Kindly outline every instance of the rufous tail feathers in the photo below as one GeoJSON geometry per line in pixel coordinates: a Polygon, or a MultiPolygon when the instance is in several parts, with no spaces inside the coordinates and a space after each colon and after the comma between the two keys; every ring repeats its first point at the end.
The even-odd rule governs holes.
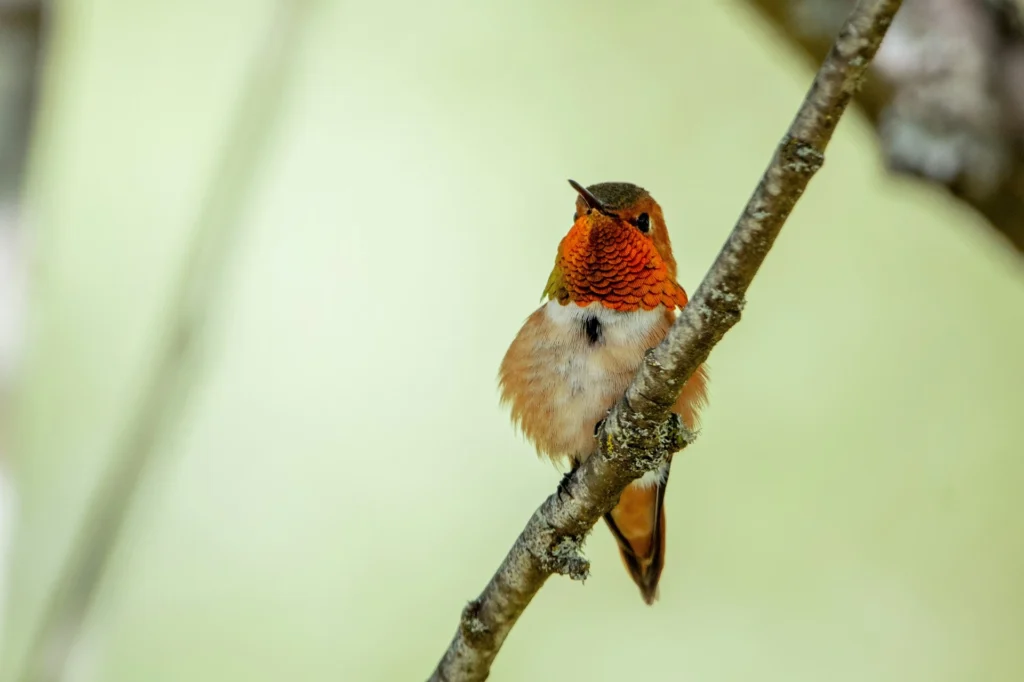
{"type": "Polygon", "coordinates": [[[604,517],[617,542],[624,565],[638,587],[645,602],[650,606],[658,597],[658,584],[664,565],[665,539],[665,515],[663,502],[669,474],[669,463],[665,463],[661,471],[660,481],[656,484],[634,482],[625,489],[616,507],[604,517]]]}

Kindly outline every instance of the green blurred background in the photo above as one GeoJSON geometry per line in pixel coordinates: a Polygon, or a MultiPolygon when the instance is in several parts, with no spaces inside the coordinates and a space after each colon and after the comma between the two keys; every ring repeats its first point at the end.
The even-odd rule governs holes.
{"type": "MultiPolygon", "coordinates": [[[[309,4],[279,118],[246,194],[242,231],[215,292],[197,379],[184,409],[166,431],[73,656],[74,681],[423,680],[447,645],[463,605],[480,591],[532,511],[553,489],[560,474],[537,459],[497,404],[496,371],[506,347],[537,302],[575,201],[566,181],[631,180],[649,189],[665,208],[686,288],[693,291],[734,222],[812,79],[807,65],[738,1],[396,2],[309,4]]],[[[644,606],[603,526],[587,542],[593,573],[585,585],[553,578],[530,606],[496,661],[492,680],[1016,681],[1024,678],[1024,426],[1024,285],[1018,260],[951,199],[885,174],[868,125],[852,112],[751,290],[743,321],[711,355],[711,400],[698,443],[677,460],[668,494],[668,552],[660,603],[644,606]]],[[[58,4],[33,146],[27,203],[33,230],[30,344],[14,407],[10,467],[19,495],[4,628],[3,679],[12,679],[95,485],[139,400],[185,254],[246,72],[276,18],[269,0],[82,0],[58,4]]]]}

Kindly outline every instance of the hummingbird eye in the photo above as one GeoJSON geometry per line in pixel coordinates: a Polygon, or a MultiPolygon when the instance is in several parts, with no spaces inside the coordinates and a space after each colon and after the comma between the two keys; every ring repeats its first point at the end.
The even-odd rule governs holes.
{"type": "Polygon", "coordinates": [[[648,213],[641,213],[634,221],[635,226],[643,233],[646,234],[650,231],[650,221],[648,213]]]}

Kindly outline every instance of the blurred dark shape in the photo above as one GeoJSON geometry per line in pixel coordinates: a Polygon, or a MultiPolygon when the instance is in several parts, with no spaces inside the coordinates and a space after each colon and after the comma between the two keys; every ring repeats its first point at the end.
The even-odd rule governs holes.
{"type": "MultiPolygon", "coordinates": [[[[872,66],[871,76],[856,100],[875,125],[886,162],[892,171],[915,176],[943,186],[980,212],[1024,256],[1024,0],[906,0],[872,66]]],[[[765,16],[816,60],[821,60],[856,0],[750,0],[765,16]]]]}
{"type": "Polygon", "coordinates": [[[17,201],[23,179],[36,99],[43,28],[43,7],[40,2],[29,0],[0,0],[0,202],[17,201]]]}

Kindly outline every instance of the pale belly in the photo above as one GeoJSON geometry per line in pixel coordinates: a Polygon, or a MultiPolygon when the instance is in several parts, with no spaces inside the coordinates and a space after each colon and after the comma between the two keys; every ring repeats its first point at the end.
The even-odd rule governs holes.
{"type": "Polygon", "coordinates": [[[595,448],[594,431],[596,425],[623,394],[636,373],[645,352],[663,339],[672,320],[663,307],[650,311],[621,312],[609,310],[595,303],[583,308],[571,303],[565,306],[551,300],[529,318],[510,348],[502,364],[500,375],[503,402],[511,403],[513,419],[541,453],[555,460],[583,461],[595,448]]]}

